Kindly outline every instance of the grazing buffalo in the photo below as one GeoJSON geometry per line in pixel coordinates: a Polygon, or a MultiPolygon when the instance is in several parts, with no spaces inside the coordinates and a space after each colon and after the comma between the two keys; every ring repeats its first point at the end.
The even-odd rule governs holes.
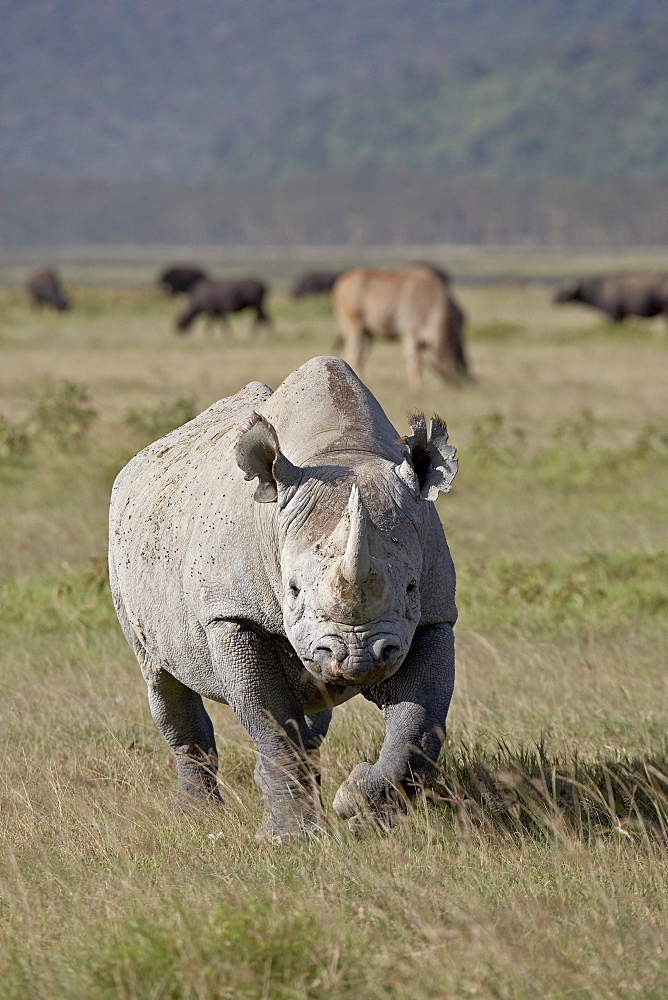
{"type": "Polygon", "coordinates": [[[310,272],[303,275],[296,282],[292,292],[292,297],[296,299],[306,296],[331,292],[334,285],[341,272],[320,271],[318,272],[310,272]]]}
{"type": "Polygon", "coordinates": [[[386,272],[360,268],[345,272],[337,281],[333,290],[333,306],[340,333],[344,339],[347,361],[360,374],[372,336],[400,340],[403,346],[409,384],[414,387],[419,383],[421,376],[421,352],[426,350],[434,370],[447,381],[458,377],[470,378],[462,337],[464,314],[448,290],[444,281],[431,267],[415,266],[402,271],[386,272]]]}
{"type": "Polygon", "coordinates": [[[559,289],[554,299],[555,303],[577,302],[602,310],[612,321],[619,322],[630,316],[652,317],[662,314],[668,314],[668,272],[620,272],[616,273],[568,281],[559,289]]]}
{"type": "Polygon", "coordinates": [[[217,317],[225,321],[228,315],[250,309],[255,311],[254,325],[271,322],[264,310],[263,303],[267,288],[263,282],[255,278],[248,278],[213,281],[209,280],[198,283],[191,293],[189,305],[177,320],[177,330],[182,333],[186,331],[197,316],[202,314],[211,318],[217,317]]]}
{"type": "Polygon", "coordinates": [[[383,710],[387,732],[377,761],[359,763],[337,791],[333,810],[357,828],[365,816],[390,826],[439,757],[454,680],[455,572],[441,523],[433,501],[449,489],[458,465],[443,421],[434,416],[429,429],[422,413],[410,418],[411,434],[401,439],[372,394],[341,359],[321,357],[308,361],[274,391],[255,381],[141,451],[118,475],[111,497],[109,563],[111,590],[120,624],[145,677],[152,716],[175,755],[180,790],[187,797],[221,801],[215,776],[218,763],[214,730],[202,698],[230,705],[259,750],[254,778],[264,797],[264,821],[257,835],[277,842],[320,830],[318,749],[327,732],[334,707],[359,694],[383,710]]]}
{"type": "Polygon", "coordinates": [[[53,268],[42,268],[33,272],[29,277],[25,286],[34,307],[41,308],[45,306],[54,308],[59,311],[67,311],[70,307],[70,303],[63,291],[58,273],[53,268]]]}
{"type": "Polygon", "coordinates": [[[162,272],[158,278],[158,282],[170,295],[174,295],[191,292],[195,285],[204,280],[208,279],[207,273],[202,269],[196,266],[190,265],[175,265],[162,272]]]}

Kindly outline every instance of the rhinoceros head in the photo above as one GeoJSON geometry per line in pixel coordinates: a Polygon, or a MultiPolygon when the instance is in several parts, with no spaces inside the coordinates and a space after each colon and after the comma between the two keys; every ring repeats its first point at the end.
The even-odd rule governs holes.
{"type": "Polygon", "coordinates": [[[279,503],[280,593],[286,634],[308,671],[325,684],[364,686],[380,682],[398,670],[408,651],[420,618],[424,537],[420,505],[435,498],[439,490],[447,491],[457,469],[455,450],[448,442],[444,423],[434,420],[428,439],[424,417],[420,414],[412,420],[413,436],[402,441],[404,461],[394,464],[374,454],[354,463],[297,468],[282,454],[274,428],[259,415],[242,436],[237,447],[237,461],[248,479],[258,478],[255,500],[279,503]]]}

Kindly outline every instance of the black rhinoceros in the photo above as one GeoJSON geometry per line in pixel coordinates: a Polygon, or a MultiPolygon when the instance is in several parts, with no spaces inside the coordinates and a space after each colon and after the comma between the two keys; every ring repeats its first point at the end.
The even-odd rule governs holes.
{"type": "Polygon", "coordinates": [[[265,817],[257,836],[280,840],[319,828],[318,748],[329,727],[332,708],[360,693],[384,711],[387,732],[377,763],[359,763],[335,795],[334,810],[354,823],[362,813],[389,822],[439,756],[454,679],[455,573],[434,501],[439,490],[447,491],[458,467],[444,424],[435,417],[428,434],[423,415],[411,418],[412,436],[400,439],[376,400],[343,360],[322,356],[304,364],[273,391],[255,381],[143,450],[120,472],[113,489],[110,518],[110,580],[117,615],[147,681],[151,713],[176,757],[179,789],[192,795],[217,798],[215,738],[202,698],[229,704],[258,747],[255,779],[265,798],[265,817]]]}

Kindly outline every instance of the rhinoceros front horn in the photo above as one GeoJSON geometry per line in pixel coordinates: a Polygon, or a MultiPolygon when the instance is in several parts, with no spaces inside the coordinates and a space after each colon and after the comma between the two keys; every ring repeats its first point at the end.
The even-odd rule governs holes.
{"type": "Polygon", "coordinates": [[[371,567],[367,533],[367,513],[358,487],[355,483],[352,487],[348,505],[347,513],[350,523],[346,547],[341,564],[341,574],[347,582],[357,586],[363,584],[368,578],[371,567]]]}

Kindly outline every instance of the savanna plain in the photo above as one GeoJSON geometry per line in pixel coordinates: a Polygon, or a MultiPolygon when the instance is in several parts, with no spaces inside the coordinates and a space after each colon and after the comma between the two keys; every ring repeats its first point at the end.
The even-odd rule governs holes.
{"type": "Polygon", "coordinates": [[[374,344],[365,378],[401,434],[415,408],[445,417],[461,463],[452,491],[437,503],[458,571],[457,680],[440,767],[410,813],[391,833],[356,836],[330,812],[334,791],[358,761],[374,759],[383,734],[380,712],[358,699],[338,709],[323,749],[323,797],[329,832],[316,841],[282,847],[254,843],[262,805],[253,781],[254,748],[227,708],[208,705],[217,731],[223,809],[184,812],[176,802],[173,761],[149,714],[144,683],[111,609],[105,568],[107,499],[116,472],[140,447],[255,378],[273,386],[313,355],[337,353],[328,299],[290,300],[286,264],[276,267],[269,304],[275,329],[253,336],[247,316],[234,317],[229,334],[200,325],[186,338],[172,332],[178,304],[153,289],[153,268],[125,262],[71,269],[72,313],[33,313],[15,282],[18,268],[0,273],[0,594],[2,697],[0,701],[0,994],[8,1000],[194,1000],[270,998],[495,998],[499,1000],[665,998],[668,992],[668,723],[666,498],[668,494],[667,333],[663,320],[611,324],[590,309],[553,306],[545,275],[553,264],[534,256],[534,280],[453,284],[467,315],[473,385],[445,386],[428,374],[420,391],[408,391],[398,344],[374,344]]]}

